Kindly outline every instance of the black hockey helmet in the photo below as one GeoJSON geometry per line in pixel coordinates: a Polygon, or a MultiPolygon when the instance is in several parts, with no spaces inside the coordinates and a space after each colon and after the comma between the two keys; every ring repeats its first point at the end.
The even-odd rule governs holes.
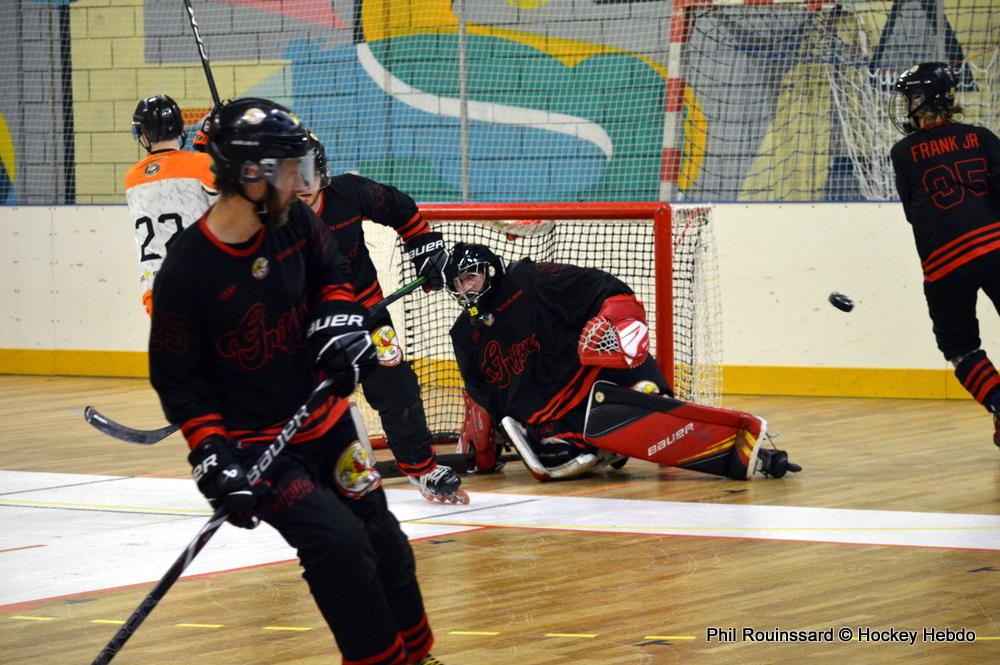
{"type": "Polygon", "coordinates": [[[315,133],[308,131],[310,144],[314,154],[315,166],[315,170],[320,174],[320,189],[324,188],[329,184],[330,176],[328,170],[328,162],[324,146],[315,133]]]}
{"type": "Polygon", "coordinates": [[[182,147],[186,139],[182,114],[179,107],[173,99],[166,95],[156,95],[139,101],[133,113],[132,124],[134,138],[149,151],[149,145],[141,143],[143,135],[149,143],[163,141],[180,137],[182,147]]]}
{"type": "Polygon", "coordinates": [[[315,177],[313,158],[307,131],[297,116],[284,106],[264,98],[244,98],[234,100],[213,110],[207,123],[208,149],[220,187],[240,190],[239,186],[265,180],[272,185],[276,184],[279,163],[287,159],[300,159],[299,172],[305,185],[310,186],[315,177]]]}
{"type": "Polygon", "coordinates": [[[458,242],[452,249],[444,270],[447,291],[473,317],[480,317],[480,308],[485,308],[488,301],[497,290],[500,280],[507,270],[504,260],[484,245],[458,242]],[[462,280],[471,275],[483,275],[482,286],[474,290],[460,287],[462,280]]]}
{"type": "Polygon", "coordinates": [[[890,117],[895,127],[905,134],[916,130],[915,115],[924,110],[934,113],[950,113],[955,106],[955,96],[958,82],[955,73],[948,64],[941,62],[927,62],[911,67],[899,77],[894,85],[894,91],[890,99],[890,117]]]}

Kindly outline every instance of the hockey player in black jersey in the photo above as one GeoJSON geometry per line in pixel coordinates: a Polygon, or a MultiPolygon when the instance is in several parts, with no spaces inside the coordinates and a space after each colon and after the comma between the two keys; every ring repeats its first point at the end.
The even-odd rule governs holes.
{"type": "Polygon", "coordinates": [[[907,220],[911,224],[924,276],[923,286],[937,346],[947,360],[953,364],[958,381],[994,416],[994,443],[1000,447],[1000,375],[981,346],[976,307],[978,290],[982,289],[1000,312],[1000,139],[987,128],[955,122],[962,109],[956,103],[957,78],[946,63],[932,62],[915,65],[897,79],[891,110],[894,125],[906,135],[890,149],[897,187],[907,220]]]}
{"type": "MultiPolygon", "coordinates": [[[[440,233],[433,232],[421,216],[412,198],[394,187],[352,174],[329,176],[325,148],[317,137],[310,132],[318,178],[301,196],[330,230],[348,261],[353,285],[361,303],[368,307],[383,298],[376,270],[366,245],[362,221],[367,219],[391,228],[397,232],[412,256],[419,275],[426,276],[429,287],[436,290],[442,287],[447,252],[440,233]]],[[[398,467],[428,500],[468,504],[468,495],[460,487],[461,479],[450,467],[436,464],[431,446],[432,436],[427,426],[417,378],[409,363],[403,359],[403,352],[387,310],[375,322],[369,322],[369,329],[378,351],[378,365],[362,382],[365,399],[379,414],[389,447],[393,453],[398,467]]]]}
{"type": "Polygon", "coordinates": [[[447,290],[465,309],[449,332],[466,390],[466,420],[459,443],[474,456],[476,469],[482,473],[498,469],[492,423],[500,423],[532,475],[540,480],[572,478],[605,463],[619,469],[630,456],[732,478],[749,478],[757,471],[776,477],[799,467],[789,464],[785,452],[761,448],[767,423],[751,414],[684,403],[672,398],[671,390],[650,352],[645,310],[626,284],[604,271],[557,263],[538,263],[526,258],[509,266],[484,245],[459,243],[453,248],[445,272],[447,290]]]}
{"type": "Polygon", "coordinates": [[[315,175],[308,137],[299,120],[283,106],[264,99],[246,97],[214,110],[209,122],[208,144],[221,200],[173,243],[156,281],[149,351],[151,381],[169,421],[181,427],[190,448],[189,460],[199,489],[214,507],[224,502],[237,526],[254,527],[259,519],[273,526],[296,550],[311,594],[334,635],[345,663],[437,663],[428,653],[433,640],[422,601],[411,547],[386,503],[379,476],[349,416],[346,398],[376,363],[376,353],[362,321],[367,310],[356,301],[350,271],[330,233],[296,195],[315,175]],[[317,370],[334,380],[332,394],[311,413],[283,451],[272,460],[265,482],[252,487],[245,474],[315,386],[317,370]]]}

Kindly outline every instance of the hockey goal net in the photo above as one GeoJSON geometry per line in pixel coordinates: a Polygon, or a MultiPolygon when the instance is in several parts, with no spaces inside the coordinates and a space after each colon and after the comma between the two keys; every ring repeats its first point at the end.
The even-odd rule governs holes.
{"type": "MultiPolygon", "coordinates": [[[[680,206],[654,202],[650,203],[564,203],[448,204],[420,205],[421,213],[444,238],[448,247],[459,241],[485,244],[510,263],[526,256],[538,261],[569,263],[604,270],[624,280],[646,306],[653,353],[680,399],[718,406],[721,394],[721,311],[716,251],[711,228],[711,206],[680,206]]],[[[463,417],[462,385],[448,332],[461,311],[453,299],[441,292],[429,295],[416,294],[402,301],[402,308],[393,311],[394,322],[407,356],[419,379],[428,424],[437,441],[456,439],[463,417]]],[[[397,244],[391,264],[403,284],[415,278],[411,263],[402,256],[402,246],[397,244]]],[[[383,444],[378,414],[366,408],[366,422],[375,445],[383,444]]]]}

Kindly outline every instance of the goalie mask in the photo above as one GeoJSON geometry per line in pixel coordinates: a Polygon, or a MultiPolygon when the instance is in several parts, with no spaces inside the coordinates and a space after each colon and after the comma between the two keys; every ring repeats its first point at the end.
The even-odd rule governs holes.
{"type": "Polygon", "coordinates": [[[916,115],[923,112],[950,114],[955,105],[955,95],[957,87],[957,79],[951,67],[941,62],[930,62],[913,66],[899,77],[894,85],[894,91],[889,100],[889,115],[894,126],[901,132],[905,134],[915,131],[919,126],[916,115]]]}
{"type": "Polygon", "coordinates": [[[132,130],[134,138],[149,152],[151,143],[180,138],[182,148],[186,138],[181,110],[173,99],[166,95],[156,95],[139,101],[134,111],[132,121],[132,130]]]}
{"type": "Polygon", "coordinates": [[[479,318],[489,299],[499,286],[500,280],[505,272],[505,264],[502,258],[495,254],[487,246],[476,244],[457,243],[452,250],[444,271],[447,289],[450,295],[473,317],[479,318]]]}
{"type": "Polygon", "coordinates": [[[276,187],[280,164],[285,160],[298,159],[298,171],[304,185],[309,188],[315,178],[314,159],[306,129],[296,115],[280,104],[261,98],[243,98],[214,109],[207,123],[208,135],[208,150],[213,160],[213,168],[222,187],[224,182],[232,186],[265,181],[276,187]]]}

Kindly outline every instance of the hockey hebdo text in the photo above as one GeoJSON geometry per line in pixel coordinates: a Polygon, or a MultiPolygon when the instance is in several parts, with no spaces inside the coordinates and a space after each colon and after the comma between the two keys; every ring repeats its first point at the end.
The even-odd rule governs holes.
{"type": "Polygon", "coordinates": [[[924,627],[917,629],[905,629],[890,627],[844,626],[813,630],[791,630],[778,628],[736,627],[711,626],[706,628],[705,634],[706,642],[727,643],[821,643],[848,642],[902,644],[910,647],[918,643],[970,643],[976,641],[976,632],[963,627],[924,627]]]}

